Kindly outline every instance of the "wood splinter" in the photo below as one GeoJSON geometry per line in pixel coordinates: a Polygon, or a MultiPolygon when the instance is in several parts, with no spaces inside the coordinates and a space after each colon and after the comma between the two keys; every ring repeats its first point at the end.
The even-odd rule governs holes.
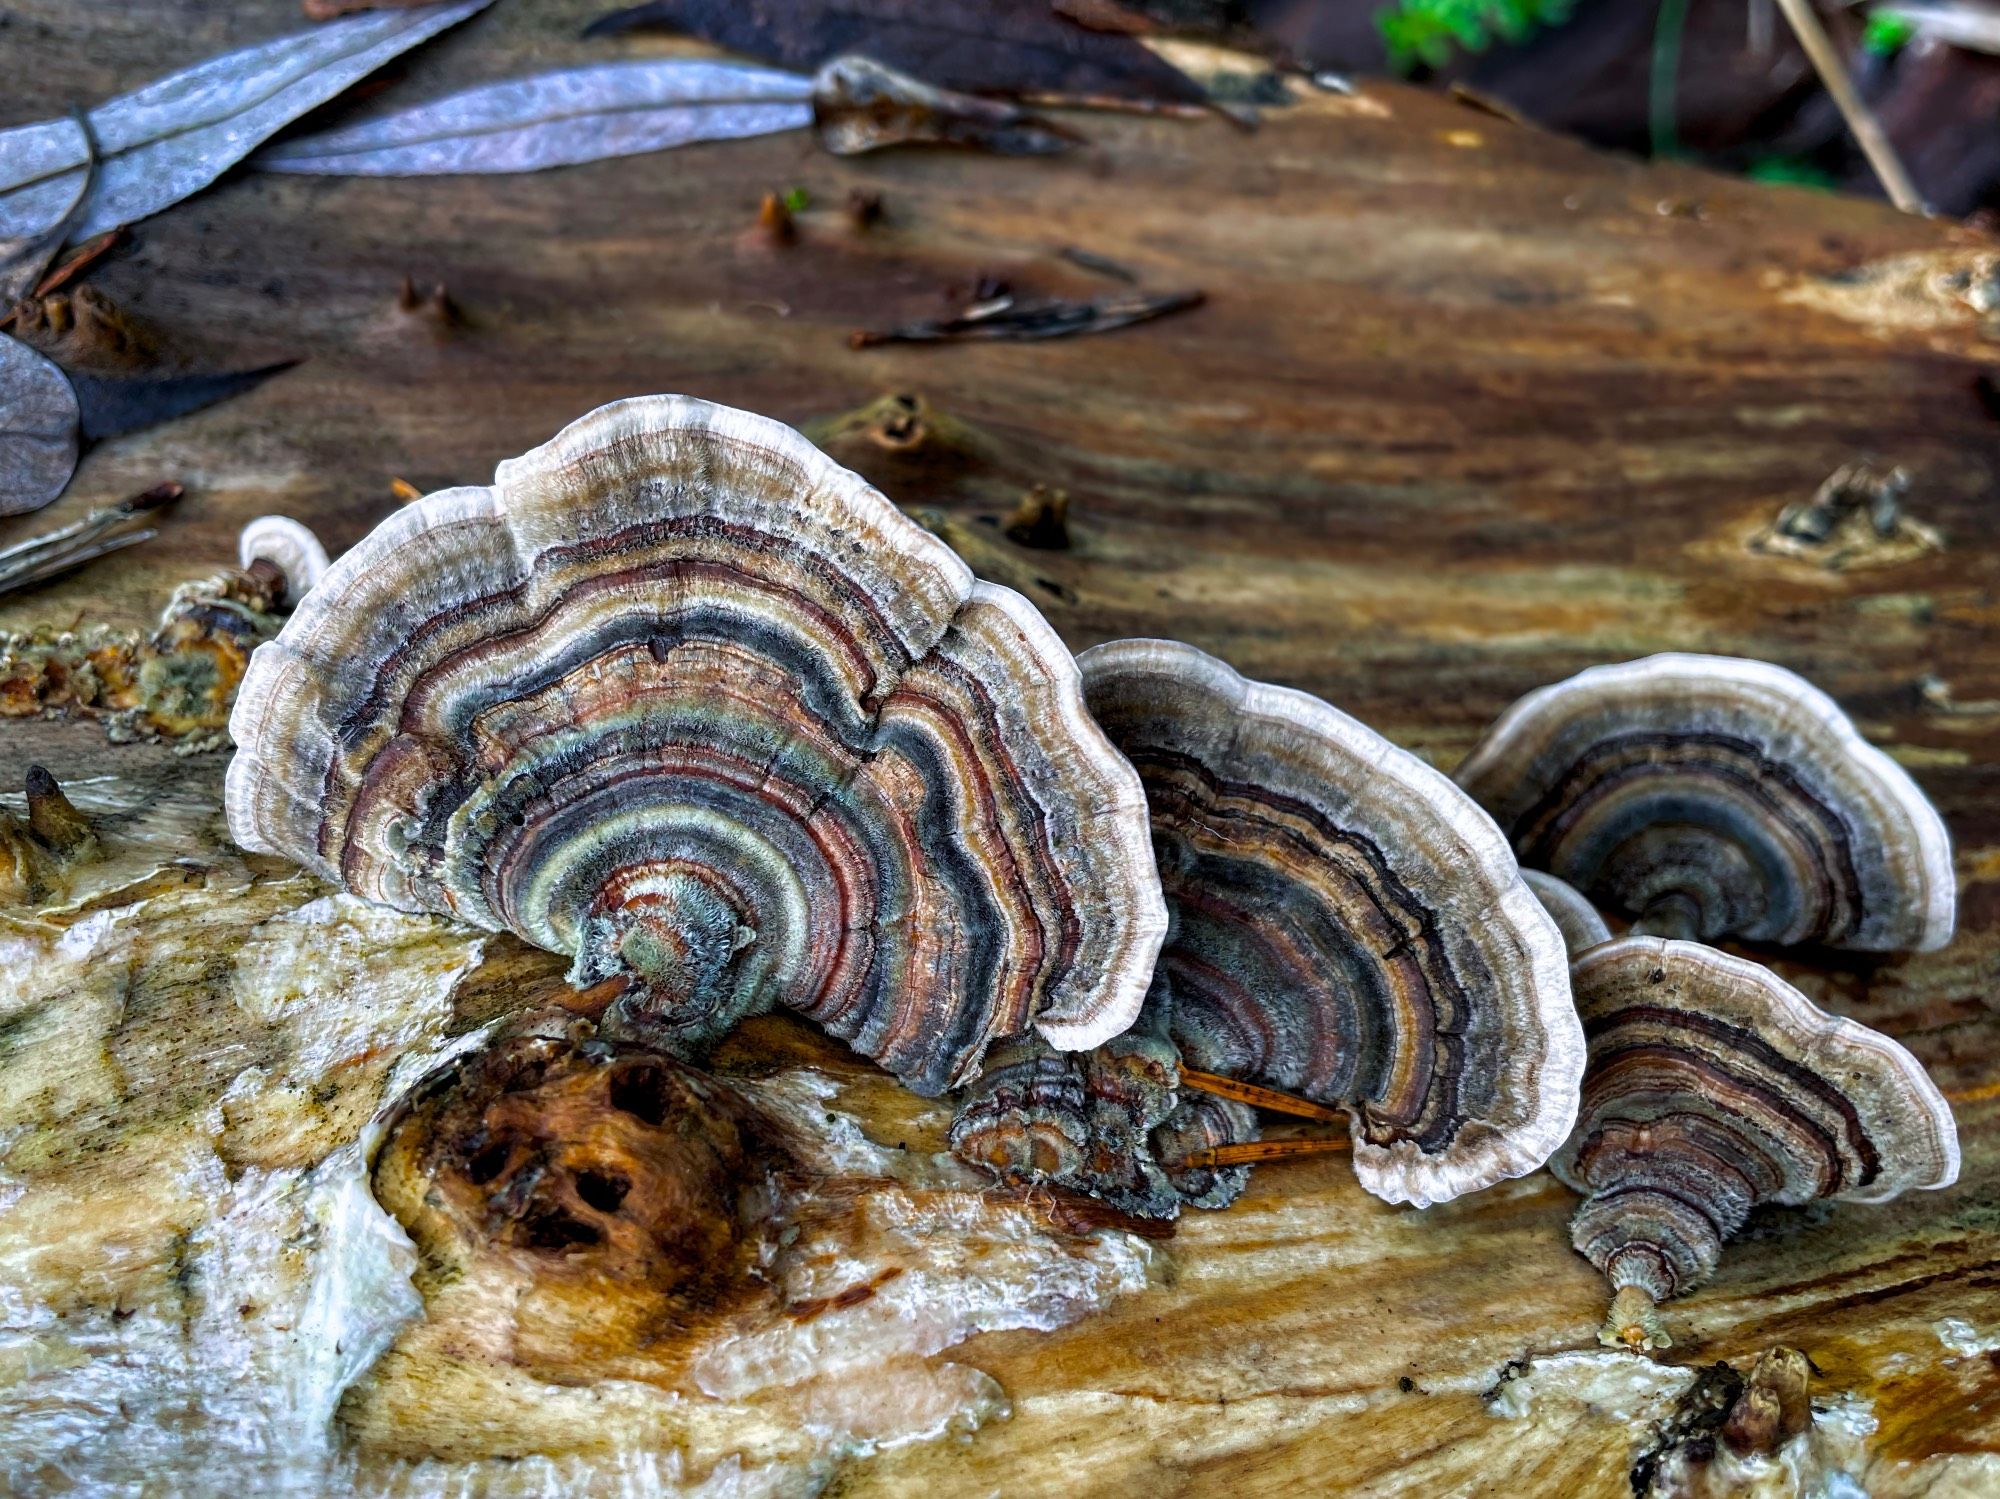
{"type": "Polygon", "coordinates": [[[65,861],[86,858],[96,851],[97,840],[87,818],[67,797],[54,777],[45,767],[35,763],[27,768],[25,784],[29,833],[44,847],[65,861]]]}

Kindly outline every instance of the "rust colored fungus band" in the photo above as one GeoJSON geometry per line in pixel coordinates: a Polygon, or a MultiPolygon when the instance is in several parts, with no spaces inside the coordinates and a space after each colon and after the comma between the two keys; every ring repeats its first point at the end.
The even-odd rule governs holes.
{"type": "MultiPolygon", "coordinates": [[[[1368,1189],[1390,1200],[1427,1204],[1535,1169],[1569,1130],[1584,1056],[1559,932],[1525,886],[1497,828],[1445,778],[1333,708],[1302,694],[1247,681],[1217,659],[1171,641],[1126,641],[1098,647],[1081,657],[1090,709],[1139,771],[1151,808],[1154,845],[1174,925],[1137,1031],[1159,1036],[1191,1066],[1340,1106],[1354,1119],[1355,1168],[1368,1189]]],[[[1077,1183],[1093,1191],[1119,1190],[1121,1154],[1135,1143],[1129,1130],[1109,1144],[1090,1134],[1087,1065],[1085,1113],[1060,1130],[1086,1163],[1077,1183]]],[[[988,1147],[1005,1136],[1009,1105],[987,1089],[968,1099],[959,1137],[988,1147]]],[[[1158,1162],[1122,1163],[1147,1181],[1158,1162]]],[[[1048,1094],[1035,1123],[1049,1130],[1048,1094]]]]}
{"type": "MultiPolygon", "coordinates": [[[[1624,1297],[1641,1294],[1637,1308],[1614,1309],[1614,1322],[1644,1323],[1653,1303],[1685,1292],[1704,1282],[1753,1207],[1763,1203],[1797,1204],[1828,1197],[1880,1202],[1905,1190],[1946,1186],[1958,1175],[1958,1149],[1951,1111],[1914,1058],[1896,1043],[1852,1021],[1826,1014],[1769,970],[1698,944],[1640,936],[1594,946],[1575,963],[1572,980],[1590,1050],[1575,1133],[1549,1164],[1559,1177],[1585,1196],[1573,1222],[1573,1241],[1624,1297]]],[[[1616,1333],[1646,1347],[1666,1340],[1655,1326],[1616,1333]]]]}
{"type": "Polygon", "coordinates": [[[572,982],[637,981],[619,1019],[660,1042],[696,1054],[744,1016],[782,1004],[813,1019],[923,1092],[965,1080],[993,1041],[1036,1028],[1056,1047],[1086,1049],[1124,1030],[1137,1012],[1165,923],[1137,779],[1085,713],[1074,661],[1025,599],[974,579],[960,561],[873,490],[778,423],[683,397],[653,397],[606,406],[499,472],[493,487],[441,491],[397,513],[327,571],[278,640],[254,659],[231,726],[230,828],[245,847],[287,854],[369,899],[506,930],[573,958],[572,982]]]}
{"type": "Polygon", "coordinates": [[[1941,819],[1904,771],[1863,739],[1833,701],[1792,673],[1764,662],[1694,655],[1663,655],[1589,671],[1526,696],[1507,710],[1467,758],[1455,777],[1500,823],[1524,864],[1546,870],[1604,904],[1626,910],[1656,934],[1709,940],[1726,935],[1788,944],[1809,942],[1865,950],[1941,947],[1952,935],[1956,896],[1949,840],[1941,819]]]}

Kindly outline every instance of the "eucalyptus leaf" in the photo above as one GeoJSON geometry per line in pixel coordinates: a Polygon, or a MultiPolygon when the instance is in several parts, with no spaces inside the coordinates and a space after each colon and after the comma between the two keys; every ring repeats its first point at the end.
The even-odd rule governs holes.
{"type": "Polygon", "coordinates": [[[18,341],[0,334],[0,515],[15,515],[38,509],[61,495],[77,465],[79,446],[79,404],[71,383],[56,364],[18,341]]]}
{"type": "Polygon", "coordinates": [[[485,84],[385,116],[275,145],[259,153],[252,164],[271,171],[345,175],[417,175],[522,172],[654,151],[702,140],[740,138],[806,127],[812,120],[811,79],[761,66],[700,59],[662,59],[596,64],[485,84]]]}
{"type": "MultiPolygon", "coordinates": [[[[455,0],[418,9],[363,13],[209,60],[90,110],[86,118],[97,143],[98,169],[83,211],[67,228],[72,242],[147,217],[205,187],[284,125],[324,103],[400,54],[484,8],[492,0],[455,0]]],[[[64,118],[0,131],[0,241],[36,234],[61,221],[88,174],[90,151],[74,120],[64,118]]]]}
{"type": "Polygon", "coordinates": [[[83,154],[84,170],[68,174],[75,186],[67,202],[59,204],[49,220],[27,226],[20,232],[0,238],[0,302],[11,303],[29,295],[83,211],[94,180],[95,152],[91,131],[80,113],[64,122],[72,131],[83,154]]]}

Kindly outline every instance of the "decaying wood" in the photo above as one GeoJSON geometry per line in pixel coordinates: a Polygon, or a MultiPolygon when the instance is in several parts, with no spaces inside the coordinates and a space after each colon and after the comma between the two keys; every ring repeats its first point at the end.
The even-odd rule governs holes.
{"type": "MultiPolygon", "coordinates": [[[[1544,1173],[1417,1214],[1366,1197],[1341,1154],[1261,1166],[1235,1208],[1191,1215],[1154,1255],[1151,1284],[1062,1329],[983,1333],[948,1357],[997,1380],[1012,1411],[962,1440],[908,1444],[838,1468],[843,1495],[1626,1493],[1664,1418],[1707,1397],[1693,1370],[1789,1344],[1812,1358],[1814,1399],[1849,1422],[1822,1443],[1880,1495],[1991,1491],[2000,1475],[2000,1063],[2000,712],[2000,559],[1989,539],[2000,433],[1975,384],[1995,360],[1993,242],[1866,204],[1618,161],[1403,88],[1366,84],[1355,95],[1306,94],[1247,136],[1217,121],[1092,116],[1090,150],[1032,163],[910,151],[840,162],[779,137],[493,181],[232,181],[146,224],[85,280],[137,316],[207,328],[245,357],[280,339],[308,360],[280,382],[88,454],[64,498],[0,545],[176,475],[190,498],[157,541],[4,603],[0,625],[148,627],[174,585],[228,561],[245,518],[278,509],[308,520],[337,551],[394,507],[389,482],[468,483],[605,399],[680,389],[799,422],[953,542],[979,572],[1024,590],[1076,647],[1131,633],[1183,637],[1257,676],[1310,689],[1448,768],[1514,696],[1592,663],[1681,648],[1775,659],[1827,688],[1941,805],[1957,844],[1963,931],[1943,953],[1877,962],[1811,955],[1777,965],[1814,998],[1897,1036],[1958,1094],[1966,1167],[1959,1187],[1891,1204],[1764,1216],[1707,1288],[1673,1307],[1677,1343],[1661,1373],[1595,1347],[1602,1281],[1566,1244],[1572,1196],[1544,1173]],[[850,351],[847,332],[938,318],[992,277],[1024,296],[1101,297],[1105,282],[1063,256],[1073,243],[1130,268],[1146,287],[1202,286],[1204,307],[1099,338],[850,351]],[[1909,472],[1908,507],[1941,541],[1885,566],[1839,571],[1751,544],[1852,459],[1909,472]],[[1068,551],[1021,548],[1002,527],[1033,486],[1069,494],[1068,551]],[[464,318],[436,337],[392,306],[402,277],[448,281],[464,318]],[[782,251],[747,232],[762,196],[802,184],[812,199],[782,251]],[[839,208],[851,191],[878,194],[885,214],[863,232],[839,208]]],[[[291,9],[148,0],[112,31],[97,10],[29,0],[7,109],[27,121],[297,24],[291,9]]],[[[611,54],[571,37],[600,3],[496,10],[408,65],[412,95],[611,54]]],[[[39,759],[62,773],[155,774],[165,749],[106,746],[96,727],[11,721],[0,727],[0,783],[39,759]]],[[[891,1087],[854,1087],[843,1101],[879,1145],[940,1150],[942,1117],[891,1087]]],[[[449,1008],[511,1005],[535,956],[492,944],[465,967],[449,1008]]],[[[738,1063],[856,1070],[795,1026],[759,1025],[738,1063]]],[[[237,1129],[267,1160],[313,1139],[268,1102],[237,1129]]],[[[239,1016],[192,1010],[207,1069],[232,1068],[239,1016]]],[[[583,1423],[551,1419],[521,1427],[554,1459],[583,1423]]],[[[103,1195],[95,1212],[138,1212],[138,1186],[103,1195]]],[[[362,1393],[347,1439],[394,1404],[362,1393]]],[[[131,1286],[166,1297],[172,1275],[146,1270],[131,1286]]],[[[127,1087],[185,1085],[138,1067],[127,1087]]],[[[231,897],[271,917],[271,893],[231,897]]]]}

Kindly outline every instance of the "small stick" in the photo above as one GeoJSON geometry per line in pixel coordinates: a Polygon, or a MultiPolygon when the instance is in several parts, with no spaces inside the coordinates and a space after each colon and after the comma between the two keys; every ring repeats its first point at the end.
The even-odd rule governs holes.
{"type": "Polygon", "coordinates": [[[1193,1150],[1177,1164],[1185,1167],[1216,1168],[1348,1151],[1352,1143],[1347,1137],[1309,1137],[1296,1139],[1246,1141],[1193,1150]]]}
{"type": "Polygon", "coordinates": [[[1776,0],[1785,17],[1893,203],[1903,211],[1921,215],[1927,211],[1920,194],[1872,112],[1854,88],[1837,51],[1807,0],[1776,0]]]}
{"type": "Polygon", "coordinates": [[[1344,1124],[1348,1121],[1346,1112],[1284,1093],[1224,1076],[1183,1068],[1180,1073],[1181,1086],[1284,1114],[1326,1122],[1344,1124]]]}
{"type": "Polygon", "coordinates": [[[93,237],[47,273],[36,285],[33,292],[34,297],[47,296],[60,289],[102,258],[125,238],[127,231],[123,225],[93,237]]]}
{"type": "Polygon", "coordinates": [[[150,525],[119,535],[110,534],[126,523],[170,505],[184,493],[179,483],[167,482],[110,506],[94,509],[79,521],[0,550],[0,593],[35,583],[112,551],[146,540],[158,533],[150,525]]]}

